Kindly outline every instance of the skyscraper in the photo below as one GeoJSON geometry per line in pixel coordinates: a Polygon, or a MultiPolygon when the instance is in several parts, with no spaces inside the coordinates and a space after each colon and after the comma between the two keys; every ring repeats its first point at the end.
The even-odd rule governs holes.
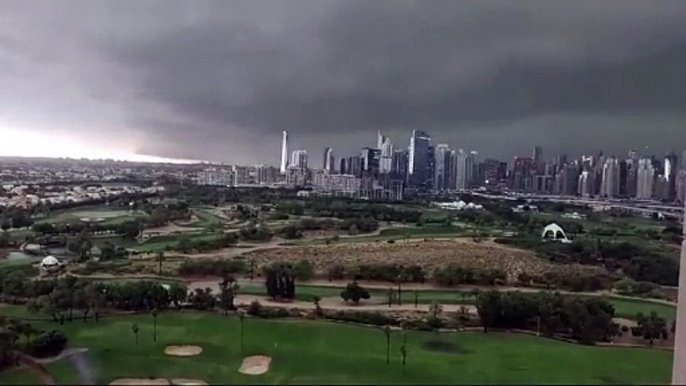
{"type": "Polygon", "coordinates": [[[387,139],[387,137],[383,136],[380,131],[379,129],[377,132],[377,144],[376,148],[380,150],[382,149],[383,144],[387,139]]]}
{"type": "Polygon", "coordinates": [[[617,158],[613,157],[608,157],[603,164],[602,173],[602,178],[600,192],[600,196],[612,198],[619,196],[620,184],[620,167],[617,158]]]}
{"type": "Polygon", "coordinates": [[[435,167],[434,174],[434,188],[438,191],[448,190],[449,188],[447,182],[449,179],[449,171],[446,167],[446,156],[450,158],[450,147],[446,144],[439,144],[435,146],[434,157],[434,163],[435,167]]]}
{"type": "Polygon", "coordinates": [[[468,156],[463,149],[459,149],[455,155],[454,163],[456,171],[455,174],[455,190],[463,190],[467,188],[468,175],[473,172],[468,167],[467,162],[468,156]]]}
{"type": "Polygon", "coordinates": [[[381,141],[379,149],[380,151],[380,173],[386,174],[391,172],[393,159],[393,144],[389,137],[381,136],[380,134],[380,139],[381,141]]]}
{"type": "Polygon", "coordinates": [[[429,188],[433,177],[430,173],[434,163],[432,159],[431,138],[427,133],[419,130],[413,130],[412,135],[410,140],[409,151],[408,172],[410,185],[417,188],[429,188]]]}
{"type": "Polygon", "coordinates": [[[335,160],[333,155],[333,151],[331,148],[327,147],[324,152],[323,159],[323,169],[329,172],[333,172],[335,168],[335,160]]]}
{"type": "Polygon", "coordinates": [[[287,131],[283,131],[282,143],[281,156],[280,172],[282,173],[286,173],[288,165],[288,133],[287,131]]]}
{"type": "Polygon", "coordinates": [[[362,149],[360,157],[362,166],[361,165],[362,170],[367,176],[371,176],[376,177],[379,172],[380,160],[380,156],[381,152],[379,149],[367,148],[366,147],[362,149]]]}
{"type": "Polygon", "coordinates": [[[667,154],[664,161],[664,175],[667,185],[666,195],[665,199],[674,200],[676,197],[676,180],[678,169],[678,157],[674,152],[670,152],[672,153],[667,154]]]}
{"type": "Polygon", "coordinates": [[[405,150],[397,150],[393,152],[391,170],[391,174],[394,179],[401,180],[406,183],[408,175],[408,152],[405,150]]]}
{"type": "Polygon", "coordinates": [[[298,168],[307,169],[308,167],[308,156],[306,151],[304,150],[295,150],[292,154],[291,165],[289,165],[298,168]]]}
{"type": "Polygon", "coordinates": [[[641,199],[650,199],[653,197],[653,193],[655,176],[655,170],[653,166],[651,158],[642,158],[638,160],[637,177],[637,187],[636,198],[641,199]]]}

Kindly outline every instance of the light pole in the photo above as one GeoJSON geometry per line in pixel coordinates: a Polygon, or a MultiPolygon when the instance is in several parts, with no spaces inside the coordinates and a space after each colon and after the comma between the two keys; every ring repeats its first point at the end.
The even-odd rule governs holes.
{"type": "Polygon", "coordinates": [[[686,210],[685,208],[682,223],[683,221],[682,239],[678,288],[678,297],[677,312],[676,327],[674,345],[675,350],[674,354],[672,378],[672,385],[679,385],[686,384],[686,210]]]}

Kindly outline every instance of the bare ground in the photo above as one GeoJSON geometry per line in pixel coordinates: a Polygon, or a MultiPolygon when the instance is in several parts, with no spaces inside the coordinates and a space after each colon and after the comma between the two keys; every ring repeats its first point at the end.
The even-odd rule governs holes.
{"type": "Polygon", "coordinates": [[[167,346],[164,351],[166,355],[183,357],[194,356],[201,354],[203,350],[202,347],[193,345],[175,345],[171,346],[167,346]]]}
{"type": "Polygon", "coordinates": [[[260,355],[245,357],[238,371],[243,374],[250,375],[260,375],[266,373],[269,369],[271,362],[271,357],[260,355]]]}
{"type": "Polygon", "coordinates": [[[323,272],[332,265],[350,265],[384,263],[391,263],[407,265],[419,264],[426,272],[431,272],[436,268],[453,263],[468,267],[486,267],[500,269],[506,272],[510,281],[515,281],[520,273],[541,274],[553,270],[573,271],[594,268],[571,265],[555,265],[538,257],[532,252],[500,245],[491,242],[477,243],[468,238],[456,238],[425,241],[413,240],[391,244],[385,243],[355,243],[324,246],[295,246],[247,251],[243,255],[247,258],[254,258],[258,266],[280,261],[295,261],[305,258],[311,261],[315,266],[315,270],[323,272]]]}

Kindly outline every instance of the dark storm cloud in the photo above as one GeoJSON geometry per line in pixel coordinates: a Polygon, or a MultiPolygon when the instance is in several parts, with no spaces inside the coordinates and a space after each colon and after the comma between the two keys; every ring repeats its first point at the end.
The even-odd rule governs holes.
{"type": "Polygon", "coordinates": [[[262,161],[277,162],[281,130],[291,130],[293,140],[317,156],[326,145],[348,152],[373,142],[376,129],[390,133],[399,146],[405,146],[412,128],[427,129],[436,141],[504,156],[528,150],[536,141],[552,151],[574,152],[603,149],[617,152],[648,145],[661,151],[674,146],[686,147],[685,112],[686,104],[686,3],[680,0],[668,1],[551,1],[380,1],[249,1],[185,2],[118,2],[116,6],[92,6],[81,13],[60,11],[51,25],[75,24],[62,37],[75,57],[57,54],[44,56],[47,49],[28,52],[62,63],[87,59],[80,81],[98,103],[119,106],[110,116],[138,133],[140,150],[165,156],[213,159],[249,163],[262,161]]]}

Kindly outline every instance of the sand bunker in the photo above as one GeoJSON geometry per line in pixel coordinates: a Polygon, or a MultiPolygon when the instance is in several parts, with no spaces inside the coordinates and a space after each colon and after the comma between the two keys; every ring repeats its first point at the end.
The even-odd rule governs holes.
{"type": "Polygon", "coordinates": [[[110,383],[110,385],[153,385],[170,385],[169,379],[164,378],[121,378],[117,379],[110,383]]]}
{"type": "Polygon", "coordinates": [[[250,375],[260,375],[266,373],[269,369],[271,358],[267,356],[252,356],[244,358],[241,366],[238,371],[243,374],[250,375]]]}
{"type": "Polygon", "coordinates": [[[165,353],[166,355],[183,357],[199,355],[203,351],[202,347],[198,346],[188,345],[175,345],[173,346],[167,346],[165,349],[165,353]]]}
{"type": "Polygon", "coordinates": [[[172,385],[185,386],[200,386],[207,385],[209,384],[201,380],[195,379],[174,378],[174,379],[170,380],[172,385]]]}

